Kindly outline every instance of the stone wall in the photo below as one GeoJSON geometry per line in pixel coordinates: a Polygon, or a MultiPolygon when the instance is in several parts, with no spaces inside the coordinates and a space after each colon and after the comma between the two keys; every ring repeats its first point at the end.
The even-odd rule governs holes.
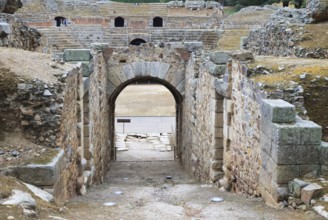
{"type": "Polygon", "coordinates": [[[182,158],[182,163],[186,171],[201,181],[212,182],[217,182],[222,176],[223,152],[223,97],[218,94],[214,88],[214,79],[224,73],[225,65],[217,65],[210,61],[208,54],[204,55],[201,51],[196,51],[190,59],[186,71],[185,99],[183,105],[182,132],[182,142],[181,146],[182,158]]]}
{"type": "Polygon", "coordinates": [[[284,200],[288,195],[288,182],[295,178],[301,177],[310,172],[319,172],[320,168],[319,161],[319,153],[321,148],[324,155],[325,148],[320,146],[321,140],[321,127],[311,121],[307,121],[295,116],[296,115],[294,106],[282,100],[269,100],[256,82],[247,77],[247,67],[245,63],[250,61],[251,55],[247,58],[247,54],[230,54],[233,59],[232,64],[228,63],[226,73],[223,79],[216,79],[215,84],[216,90],[225,97],[224,102],[224,164],[223,169],[225,176],[218,182],[227,189],[233,191],[257,196],[261,195],[270,203],[284,200]]]}
{"type": "Polygon", "coordinates": [[[259,103],[261,99],[261,94],[257,85],[246,77],[245,76],[245,67],[240,63],[234,62],[232,66],[231,78],[232,87],[231,96],[231,100],[226,99],[225,112],[232,108],[230,118],[231,122],[229,127],[225,128],[227,137],[226,138],[230,140],[229,143],[231,145],[224,150],[230,151],[231,162],[230,166],[232,175],[235,180],[232,185],[232,190],[238,192],[245,192],[251,195],[257,195],[260,193],[257,191],[260,165],[261,161],[260,128],[260,107],[259,103]]]}
{"type": "Polygon", "coordinates": [[[90,161],[90,168],[93,178],[92,177],[93,182],[99,183],[102,182],[104,176],[108,168],[111,156],[110,152],[113,144],[110,140],[110,136],[112,131],[110,128],[110,113],[109,98],[107,92],[108,81],[107,80],[107,71],[108,73],[106,56],[102,53],[102,45],[93,45],[91,51],[93,58],[93,62],[94,68],[93,72],[90,76],[89,97],[89,123],[90,121],[89,127],[90,145],[89,147],[92,158],[90,161]]]}
{"type": "Polygon", "coordinates": [[[65,202],[69,198],[75,195],[78,189],[77,186],[77,182],[78,176],[81,176],[81,169],[80,169],[82,157],[81,152],[79,152],[78,129],[78,122],[79,118],[78,111],[78,102],[80,98],[81,93],[80,89],[80,85],[82,81],[82,75],[79,70],[79,68],[75,68],[68,74],[65,80],[66,85],[63,89],[62,103],[63,103],[62,107],[61,116],[60,131],[56,134],[60,137],[58,137],[58,146],[65,150],[65,155],[67,159],[67,163],[65,168],[60,175],[54,186],[54,195],[58,203],[59,202],[65,202]]]}

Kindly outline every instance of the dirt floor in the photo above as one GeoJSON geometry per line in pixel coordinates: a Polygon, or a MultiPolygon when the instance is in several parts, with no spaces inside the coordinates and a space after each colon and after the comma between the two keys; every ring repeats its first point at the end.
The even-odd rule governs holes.
{"type": "MultiPolygon", "coordinates": [[[[110,170],[105,179],[105,183],[91,188],[89,192],[83,197],[77,197],[66,204],[66,212],[60,215],[62,218],[88,220],[100,219],[117,220],[121,219],[148,220],[156,219],[160,220],[191,219],[272,219],[278,220],[295,219],[301,220],[310,219],[323,219],[311,211],[305,212],[298,210],[296,211],[288,209],[273,209],[269,207],[259,198],[248,198],[243,196],[225,192],[220,192],[217,187],[210,184],[201,184],[196,182],[187,175],[181,168],[180,164],[176,161],[140,161],[136,162],[127,161],[113,163],[110,170]],[[224,200],[221,202],[211,202],[212,197],[219,197],[224,200]],[[169,175],[173,179],[167,179],[169,175]],[[106,203],[113,206],[105,206],[106,203]]],[[[148,153],[143,150],[144,156],[151,152],[150,149],[148,153]]],[[[132,150],[132,154],[136,153],[132,150]]]]}

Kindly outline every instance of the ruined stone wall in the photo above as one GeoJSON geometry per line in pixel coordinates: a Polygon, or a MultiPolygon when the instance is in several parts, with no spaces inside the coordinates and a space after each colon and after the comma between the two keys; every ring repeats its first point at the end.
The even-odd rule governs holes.
{"type": "Polygon", "coordinates": [[[230,119],[230,126],[225,127],[225,135],[229,142],[229,146],[224,150],[229,151],[231,172],[233,176],[232,190],[236,192],[245,192],[251,195],[258,195],[259,170],[261,163],[260,127],[260,109],[261,93],[256,83],[246,77],[246,69],[241,63],[235,62],[232,64],[231,81],[232,87],[231,96],[231,100],[226,99],[225,112],[228,112],[231,108],[230,119]]]}
{"type": "MultiPolygon", "coordinates": [[[[302,41],[309,40],[306,38],[313,38],[312,41],[316,41],[315,37],[312,37],[313,33],[308,34],[305,26],[312,21],[308,13],[305,9],[296,9],[284,8],[278,10],[273,14],[268,22],[261,28],[251,31],[249,36],[243,41],[243,47],[253,52],[258,55],[287,56],[293,56],[307,58],[318,58],[322,59],[328,57],[328,50],[324,44],[320,42],[312,45],[313,46],[301,46],[302,41]]],[[[318,31],[321,29],[319,26],[318,31]]]]}
{"type": "Polygon", "coordinates": [[[214,182],[218,181],[222,176],[223,142],[222,143],[223,127],[223,113],[222,111],[223,97],[219,95],[215,92],[214,85],[215,76],[209,73],[209,60],[208,55],[203,57],[200,51],[196,51],[189,61],[186,71],[185,99],[183,105],[182,134],[182,142],[181,146],[182,156],[182,162],[186,171],[201,181],[214,182]]]}
{"type": "Polygon", "coordinates": [[[109,165],[110,159],[110,150],[113,143],[110,143],[109,139],[110,131],[109,125],[110,121],[109,116],[110,116],[109,107],[109,98],[106,91],[107,87],[107,70],[108,72],[106,61],[104,55],[101,51],[102,49],[95,46],[92,49],[93,62],[95,67],[93,72],[90,76],[89,99],[89,107],[90,105],[89,114],[89,128],[90,142],[89,151],[92,156],[92,160],[90,160],[90,167],[93,178],[92,177],[93,182],[97,183],[101,182],[106,172],[109,165]]]}
{"type": "Polygon", "coordinates": [[[80,85],[82,81],[82,75],[79,71],[79,68],[76,68],[69,72],[65,82],[66,85],[63,90],[63,94],[62,99],[63,105],[60,117],[61,119],[60,127],[60,131],[56,134],[60,137],[58,137],[58,146],[65,150],[65,155],[67,162],[65,169],[61,173],[59,178],[56,182],[54,186],[54,196],[58,202],[63,202],[72,196],[76,195],[77,189],[77,178],[81,175],[81,171],[79,169],[79,165],[81,164],[82,156],[78,149],[79,145],[78,138],[78,122],[79,118],[78,111],[78,102],[80,94],[80,85]]]}

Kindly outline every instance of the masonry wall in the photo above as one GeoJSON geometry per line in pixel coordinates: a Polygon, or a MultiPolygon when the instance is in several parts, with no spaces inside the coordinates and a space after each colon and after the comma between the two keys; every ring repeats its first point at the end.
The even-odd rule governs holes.
{"type": "Polygon", "coordinates": [[[78,134],[78,122],[79,118],[77,112],[78,114],[78,102],[80,94],[80,85],[82,81],[82,76],[79,72],[79,68],[76,68],[70,71],[65,81],[66,86],[64,88],[62,100],[63,100],[63,105],[61,117],[62,122],[60,126],[60,130],[58,136],[57,144],[65,151],[65,155],[67,163],[65,168],[61,173],[59,178],[56,182],[54,186],[54,195],[58,203],[59,202],[63,202],[72,196],[76,195],[77,190],[77,179],[81,174],[81,169],[78,168],[81,164],[82,156],[78,149],[79,145],[78,134]]]}
{"type": "Polygon", "coordinates": [[[239,192],[245,192],[251,195],[259,195],[258,189],[259,177],[259,172],[261,165],[260,125],[260,120],[261,114],[260,109],[261,93],[254,82],[250,80],[246,77],[246,68],[240,62],[233,62],[231,74],[231,100],[227,97],[225,100],[225,107],[224,109],[230,122],[225,125],[225,137],[227,142],[225,150],[227,156],[225,159],[228,165],[234,180],[232,183],[232,191],[239,192]]]}
{"type": "Polygon", "coordinates": [[[100,48],[94,47],[91,51],[93,58],[93,63],[95,67],[93,72],[90,76],[89,99],[89,130],[90,142],[89,151],[93,160],[90,160],[90,164],[92,176],[92,182],[98,183],[102,182],[105,174],[109,165],[110,157],[110,148],[112,144],[109,140],[110,140],[109,118],[110,114],[109,109],[110,107],[108,103],[109,99],[106,92],[107,86],[107,71],[106,62],[100,48]]]}
{"type": "Polygon", "coordinates": [[[223,113],[222,111],[223,97],[219,95],[215,92],[214,85],[215,76],[209,73],[208,68],[208,56],[203,57],[198,50],[190,59],[186,69],[186,76],[185,97],[183,105],[182,134],[182,142],[181,146],[182,156],[182,163],[186,171],[201,181],[212,182],[218,181],[222,176],[223,142],[222,143],[223,131],[223,113]]]}

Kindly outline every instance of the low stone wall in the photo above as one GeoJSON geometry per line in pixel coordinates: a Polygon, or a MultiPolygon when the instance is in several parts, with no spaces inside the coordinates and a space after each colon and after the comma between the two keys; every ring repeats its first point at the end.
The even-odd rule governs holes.
{"type": "Polygon", "coordinates": [[[320,165],[319,154],[321,148],[324,153],[326,148],[321,147],[321,127],[313,122],[303,120],[296,115],[294,106],[282,100],[269,100],[256,83],[247,77],[247,67],[243,62],[249,62],[245,55],[241,54],[230,54],[234,58],[230,69],[229,65],[223,80],[216,80],[215,85],[217,91],[225,97],[224,102],[224,164],[223,169],[225,173],[225,177],[218,182],[227,189],[257,196],[261,195],[265,198],[267,202],[274,202],[285,200],[288,195],[288,182],[296,178],[301,177],[308,173],[320,171],[320,165]]]}

